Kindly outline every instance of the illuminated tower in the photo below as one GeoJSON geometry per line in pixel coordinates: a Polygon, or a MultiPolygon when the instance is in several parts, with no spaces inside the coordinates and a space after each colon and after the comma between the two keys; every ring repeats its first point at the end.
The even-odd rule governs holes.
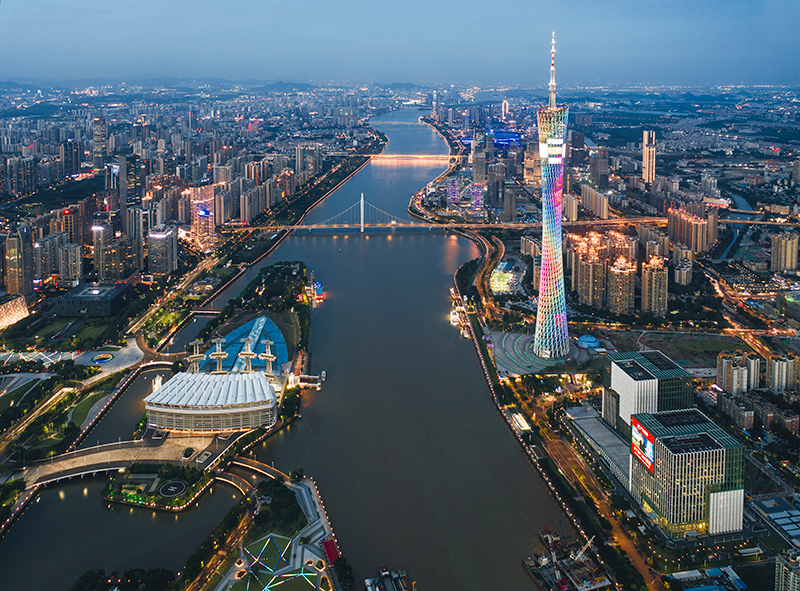
{"type": "Polygon", "coordinates": [[[545,359],[557,359],[567,355],[570,348],[567,323],[564,287],[562,249],[562,196],[566,130],[568,115],[568,106],[556,106],[556,92],[554,58],[555,50],[553,33],[549,90],[549,105],[538,110],[539,148],[541,159],[542,182],[542,259],[539,296],[534,345],[534,354],[545,359]]]}

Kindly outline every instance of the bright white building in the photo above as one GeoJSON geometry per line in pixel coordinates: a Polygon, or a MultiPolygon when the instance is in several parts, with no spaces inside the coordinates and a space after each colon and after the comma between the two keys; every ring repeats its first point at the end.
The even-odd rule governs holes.
{"type": "Polygon", "coordinates": [[[209,433],[240,431],[261,427],[270,427],[277,422],[277,397],[274,389],[264,372],[224,374],[179,373],[151,393],[144,401],[148,416],[148,424],[152,427],[169,431],[209,433]]]}

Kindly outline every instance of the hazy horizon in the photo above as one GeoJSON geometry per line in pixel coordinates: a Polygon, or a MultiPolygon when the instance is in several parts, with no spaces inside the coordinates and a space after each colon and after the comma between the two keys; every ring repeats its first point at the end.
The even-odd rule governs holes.
{"type": "Polygon", "coordinates": [[[145,1],[121,4],[84,0],[67,3],[54,0],[1,0],[0,5],[0,80],[53,82],[90,80],[215,79],[233,82],[287,80],[318,85],[408,82],[420,85],[464,85],[538,87],[548,82],[550,33],[556,31],[557,81],[563,85],[674,85],[678,86],[751,85],[800,85],[799,9],[793,0],[690,2],[686,0],[655,4],[625,0],[603,4],[590,0],[575,0],[571,3],[508,1],[487,5],[473,0],[384,4],[342,0],[334,4],[317,0],[289,3],[240,0],[223,5],[203,0],[191,3],[145,1]]]}

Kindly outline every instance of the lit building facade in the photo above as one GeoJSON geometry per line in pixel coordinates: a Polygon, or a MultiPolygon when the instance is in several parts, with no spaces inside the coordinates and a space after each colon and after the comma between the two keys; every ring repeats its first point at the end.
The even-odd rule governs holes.
{"type": "Polygon", "coordinates": [[[773,235],[771,241],[772,245],[771,256],[771,271],[778,272],[797,269],[798,265],[798,233],[786,231],[773,235]]]}
{"type": "Polygon", "coordinates": [[[34,263],[34,248],[31,229],[27,224],[20,224],[11,230],[6,238],[5,249],[6,283],[6,290],[8,294],[19,294],[27,297],[33,293],[34,263]]]}
{"type": "Polygon", "coordinates": [[[800,555],[797,550],[792,549],[784,552],[777,556],[775,572],[775,591],[800,591],[800,555]]]}
{"type": "Polygon", "coordinates": [[[669,538],[684,538],[687,534],[716,535],[737,532],[742,529],[744,501],[744,450],[739,442],[696,409],[687,409],[667,412],[635,414],[631,419],[633,427],[630,462],[630,491],[633,497],[669,538]]]}
{"type": "Polygon", "coordinates": [[[226,374],[178,373],[144,399],[149,424],[152,428],[181,432],[210,433],[244,431],[260,427],[270,428],[277,422],[277,397],[274,389],[264,372],[226,374]]]}
{"type": "Polygon", "coordinates": [[[759,388],[760,378],[761,359],[755,352],[733,351],[725,351],[718,354],[717,367],[717,385],[726,392],[734,396],[759,388]]]}
{"type": "Polygon", "coordinates": [[[191,188],[191,222],[195,243],[202,252],[208,252],[214,249],[214,231],[215,227],[214,204],[214,189],[213,185],[208,185],[204,186],[191,188]]]}
{"type": "Polygon", "coordinates": [[[174,227],[154,227],[148,234],[148,272],[155,276],[166,277],[178,269],[178,262],[177,232],[174,227]]]}
{"type": "Polygon", "coordinates": [[[636,278],[636,267],[625,259],[621,257],[609,268],[608,275],[607,306],[610,312],[620,315],[632,315],[634,312],[634,297],[636,278]]]}
{"type": "Polygon", "coordinates": [[[556,91],[554,57],[555,51],[553,37],[549,91],[549,105],[537,110],[542,177],[542,266],[540,276],[538,307],[533,352],[543,359],[557,359],[567,355],[570,348],[567,323],[562,254],[562,207],[564,160],[566,147],[565,140],[569,107],[556,105],[556,91]]]}
{"type": "Polygon", "coordinates": [[[773,353],[768,356],[766,360],[766,384],[775,394],[782,393],[787,390],[796,390],[800,380],[800,358],[791,354],[778,355],[773,353]]]}
{"type": "Polygon", "coordinates": [[[9,295],[0,299],[0,329],[3,329],[30,315],[24,297],[20,295],[9,295]]]}
{"type": "Polygon", "coordinates": [[[93,118],[93,172],[97,174],[104,171],[107,152],[107,127],[105,117],[98,116],[93,118]]]}
{"type": "Polygon", "coordinates": [[[662,258],[654,257],[649,262],[642,264],[642,276],[641,309],[642,313],[649,313],[656,317],[663,317],[667,314],[668,298],[668,271],[662,258]]]}
{"type": "Polygon", "coordinates": [[[643,133],[643,144],[642,177],[644,182],[651,185],[655,180],[656,145],[655,140],[655,132],[645,130],[643,133]]]}
{"type": "Polygon", "coordinates": [[[631,439],[631,418],[635,413],[654,412],[690,408],[693,403],[692,376],[660,351],[654,350],[645,352],[609,353],[603,375],[602,418],[626,438],[631,439]]]}

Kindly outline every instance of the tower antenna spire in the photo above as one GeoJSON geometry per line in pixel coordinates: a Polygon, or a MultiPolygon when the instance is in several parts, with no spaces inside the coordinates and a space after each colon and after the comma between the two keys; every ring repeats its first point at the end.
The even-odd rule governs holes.
{"type": "Polygon", "coordinates": [[[556,109],[556,93],[555,70],[555,34],[554,31],[552,35],[551,56],[550,81],[549,84],[549,109],[556,109]]]}

